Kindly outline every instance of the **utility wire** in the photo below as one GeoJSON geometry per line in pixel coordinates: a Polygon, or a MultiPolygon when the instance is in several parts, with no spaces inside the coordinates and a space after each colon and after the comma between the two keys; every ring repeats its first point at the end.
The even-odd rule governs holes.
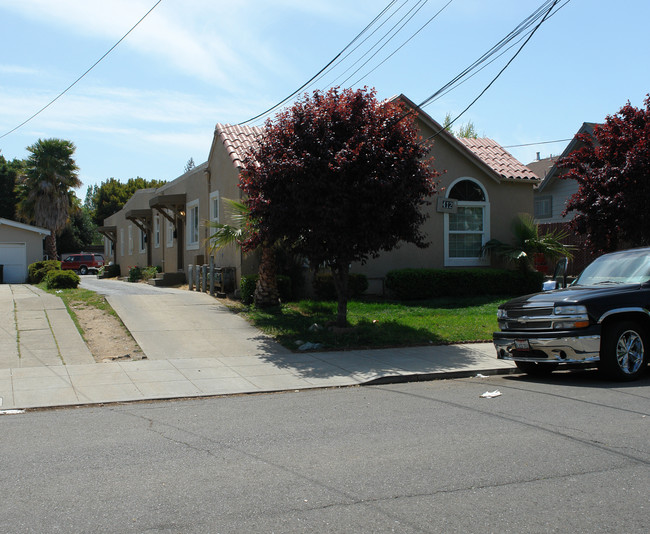
{"type": "Polygon", "coordinates": [[[90,72],[96,66],[118,46],[161,2],[163,0],[158,0],[132,28],[89,68],[62,92],[47,104],[27,119],[17,126],[0,136],[1,139],[17,130],[29,122],[53,104],[65,94],[90,72]]]}
{"type": "MultiPolygon", "coordinates": [[[[538,29],[545,21],[553,9],[560,0],[554,0],[552,4],[548,9],[548,10],[524,42],[517,51],[506,64],[480,93],[476,97],[468,106],[447,125],[449,128],[455,122],[480,99],[509,66],[519,54],[530,40],[538,29]]],[[[427,141],[438,135],[445,127],[435,134],[424,140],[427,141]]]]}
{"type": "Polygon", "coordinates": [[[532,146],[545,144],[549,144],[563,142],[568,142],[573,140],[573,138],[568,138],[566,139],[561,139],[549,141],[545,141],[529,143],[504,146],[502,147],[505,148],[514,148],[532,146]]]}
{"type": "MultiPolygon", "coordinates": [[[[383,49],[426,4],[429,0],[418,0],[414,6],[386,32],[382,38],[378,41],[369,49],[354,63],[340,75],[344,75],[366,56],[385,39],[387,39],[364,63],[350,74],[344,81],[336,85],[343,85],[362,68],[370,61],[383,49]],[[401,24],[402,24],[395,32],[394,30],[401,24]],[[393,31],[394,31],[392,36],[388,37],[393,31]],[[406,22],[402,23],[406,18],[406,22]]],[[[331,82],[328,86],[333,86],[335,82],[331,82]]]]}
{"type": "Polygon", "coordinates": [[[366,77],[373,72],[387,61],[400,50],[417,35],[446,9],[454,0],[449,0],[445,5],[436,12],[433,16],[405,41],[389,55],[385,58],[377,65],[363,75],[357,80],[350,85],[352,86],[357,85],[362,79],[366,77]]]}
{"type": "Polygon", "coordinates": [[[324,72],[351,46],[387,12],[397,0],[392,0],[356,37],[349,43],[324,67],[310,79],[297,89],[278,103],[259,114],[249,119],[238,124],[240,126],[250,123],[266,115],[281,106],[309,85],[319,76],[324,72]]]}

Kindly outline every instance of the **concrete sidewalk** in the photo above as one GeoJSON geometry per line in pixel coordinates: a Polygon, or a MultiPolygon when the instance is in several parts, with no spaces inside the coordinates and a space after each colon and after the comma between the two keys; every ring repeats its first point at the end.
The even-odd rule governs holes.
{"type": "Polygon", "coordinates": [[[357,385],[379,380],[410,380],[509,372],[515,365],[496,360],[492,344],[476,344],[351,351],[294,353],[279,345],[207,295],[183,291],[157,291],[140,295],[111,295],[107,298],[134,336],[147,356],[148,360],[105,363],[95,363],[69,317],[61,313],[62,300],[30,286],[0,286],[1,337],[0,384],[0,410],[89,404],[265,392],[357,385]],[[49,333],[37,312],[44,314],[49,323],[49,333]],[[58,348],[56,354],[50,343],[50,337],[58,348]],[[26,332],[38,332],[31,338],[26,332]],[[27,329],[30,325],[39,326],[33,330],[27,329]]]}

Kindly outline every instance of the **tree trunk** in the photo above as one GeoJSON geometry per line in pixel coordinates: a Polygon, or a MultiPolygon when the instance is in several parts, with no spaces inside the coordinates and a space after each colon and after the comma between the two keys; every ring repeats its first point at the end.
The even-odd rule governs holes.
{"type": "Polygon", "coordinates": [[[337,300],[338,302],[336,326],[342,328],[348,326],[347,319],[348,287],[349,275],[349,264],[346,264],[333,269],[333,278],[337,294],[337,300]]]}
{"type": "Polygon", "coordinates": [[[56,260],[58,259],[57,255],[56,238],[53,231],[49,236],[46,236],[45,241],[45,252],[47,255],[49,260],[56,260]]]}
{"type": "Polygon", "coordinates": [[[270,307],[279,305],[279,293],[277,287],[276,269],[275,260],[275,254],[272,247],[262,245],[261,260],[259,268],[259,276],[254,295],[254,301],[256,306],[261,307],[270,307]]]}

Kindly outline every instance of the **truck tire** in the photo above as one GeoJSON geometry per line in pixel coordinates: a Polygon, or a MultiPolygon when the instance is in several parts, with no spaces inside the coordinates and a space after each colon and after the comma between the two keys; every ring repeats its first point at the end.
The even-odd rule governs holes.
{"type": "Polygon", "coordinates": [[[534,362],[518,361],[514,361],[518,369],[527,374],[533,376],[546,376],[550,374],[558,367],[558,363],[542,363],[534,362]]]}
{"type": "Polygon", "coordinates": [[[618,321],[605,326],[601,343],[601,349],[599,369],[606,377],[621,381],[631,381],[637,379],[645,372],[648,360],[646,348],[648,346],[646,330],[636,321],[618,321]]]}
{"type": "Polygon", "coordinates": [[[80,274],[82,275],[86,275],[88,272],[88,267],[86,266],[81,266],[79,270],[80,274]]]}

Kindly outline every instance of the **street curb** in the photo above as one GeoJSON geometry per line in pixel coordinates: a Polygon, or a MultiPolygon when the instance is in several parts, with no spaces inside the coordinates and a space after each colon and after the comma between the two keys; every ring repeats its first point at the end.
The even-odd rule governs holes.
{"type": "Polygon", "coordinates": [[[516,368],[497,368],[495,369],[483,369],[479,371],[475,370],[442,372],[436,373],[429,373],[406,375],[394,375],[377,378],[360,384],[362,386],[369,386],[393,384],[450,379],[470,378],[475,377],[479,374],[486,376],[491,376],[517,374],[522,373],[516,368]]]}

